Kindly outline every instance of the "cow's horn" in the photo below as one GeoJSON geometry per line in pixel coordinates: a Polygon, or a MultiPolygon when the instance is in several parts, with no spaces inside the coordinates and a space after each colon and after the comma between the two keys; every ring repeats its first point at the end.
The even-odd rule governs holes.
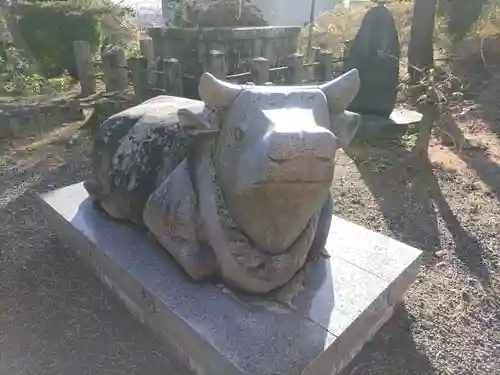
{"type": "Polygon", "coordinates": [[[242,92],[243,88],[240,86],[219,80],[209,73],[204,73],[200,79],[199,90],[200,97],[211,110],[218,111],[224,111],[230,106],[238,95],[242,92]]]}
{"type": "Polygon", "coordinates": [[[325,94],[328,100],[329,105],[333,113],[339,113],[345,110],[356,96],[360,87],[360,81],[359,74],[357,69],[354,69],[331,81],[321,85],[319,87],[325,94]]]}

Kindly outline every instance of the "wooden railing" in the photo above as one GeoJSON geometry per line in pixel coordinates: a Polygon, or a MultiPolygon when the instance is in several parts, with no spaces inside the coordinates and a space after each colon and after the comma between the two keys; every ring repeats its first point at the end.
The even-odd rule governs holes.
{"type": "MultiPolygon", "coordinates": [[[[137,101],[141,102],[155,96],[163,94],[178,96],[186,96],[185,83],[196,88],[199,77],[186,74],[184,65],[178,58],[156,57],[152,50],[152,41],[146,39],[140,42],[141,50],[141,55],[126,60],[124,52],[119,47],[106,48],[100,60],[94,59],[90,52],[90,48],[86,42],[75,42],[75,56],[77,60],[78,71],[83,95],[88,95],[96,91],[96,78],[102,78],[108,92],[125,91],[131,84],[137,101]],[[101,67],[101,73],[95,73],[95,66],[101,67]]],[[[308,63],[303,55],[297,52],[284,57],[277,66],[272,66],[272,60],[267,57],[254,57],[250,59],[247,70],[234,73],[230,71],[227,60],[227,52],[215,49],[208,51],[204,69],[220,79],[240,84],[251,83],[262,85],[274,84],[279,85],[298,85],[324,82],[341,72],[334,69],[334,63],[338,63],[342,59],[335,59],[331,51],[313,48],[313,56],[308,63]]]]}

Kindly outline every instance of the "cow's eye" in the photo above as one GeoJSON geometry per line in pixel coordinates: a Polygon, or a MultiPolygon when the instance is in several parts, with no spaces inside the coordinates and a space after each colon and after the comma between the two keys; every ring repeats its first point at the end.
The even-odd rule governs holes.
{"type": "Polygon", "coordinates": [[[234,137],[236,141],[241,141],[244,137],[244,131],[240,128],[235,128],[234,131],[234,137]]]}

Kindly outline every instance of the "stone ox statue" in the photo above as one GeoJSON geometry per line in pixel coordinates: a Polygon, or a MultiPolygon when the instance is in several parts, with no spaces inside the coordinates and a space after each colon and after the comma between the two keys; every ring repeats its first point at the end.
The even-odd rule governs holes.
{"type": "Polygon", "coordinates": [[[91,197],[110,217],[131,221],[146,228],[195,281],[217,276],[233,288],[254,293],[266,293],[285,285],[302,269],[313,252],[323,250],[331,223],[332,205],[329,189],[333,179],[336,150],[351,141],[359,125],[359,115],[345,111],[359,90],[358,70],[353,70],[336,79],[320,86],[241,86],[223,82],[206,73],[201,78],[199,92],[203,102],[168,96],[159,96],[112,116],[102,124],[95,135],[93,154],[93,177],[84,184],[91,197]]]}

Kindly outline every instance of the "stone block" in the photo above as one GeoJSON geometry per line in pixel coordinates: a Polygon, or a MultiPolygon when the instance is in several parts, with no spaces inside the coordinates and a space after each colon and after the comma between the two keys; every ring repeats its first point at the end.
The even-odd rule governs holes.
{"type": "Polygon", "coordinates": [[[416,276],[421,255],[420,251],[338,218],[334,216],[327,246],[330,257],[310,264],[305,273],[304,288],[288,307],[257,297],[243,296],[214,284],[193,282],[182,270],[168,253],[164,250],[143,231],[129,224],[113,221],[94,208],[82,184],[75,184],[41,196],[40,200],[47,220],[55,229],[63,242],[92,268],[103,282],[118,295],[132,313],[161,337],[192,373],[199,375],[333,375],[341,371],[392,315],[394,304],[401,300],[405,289],[416,276]]]}

